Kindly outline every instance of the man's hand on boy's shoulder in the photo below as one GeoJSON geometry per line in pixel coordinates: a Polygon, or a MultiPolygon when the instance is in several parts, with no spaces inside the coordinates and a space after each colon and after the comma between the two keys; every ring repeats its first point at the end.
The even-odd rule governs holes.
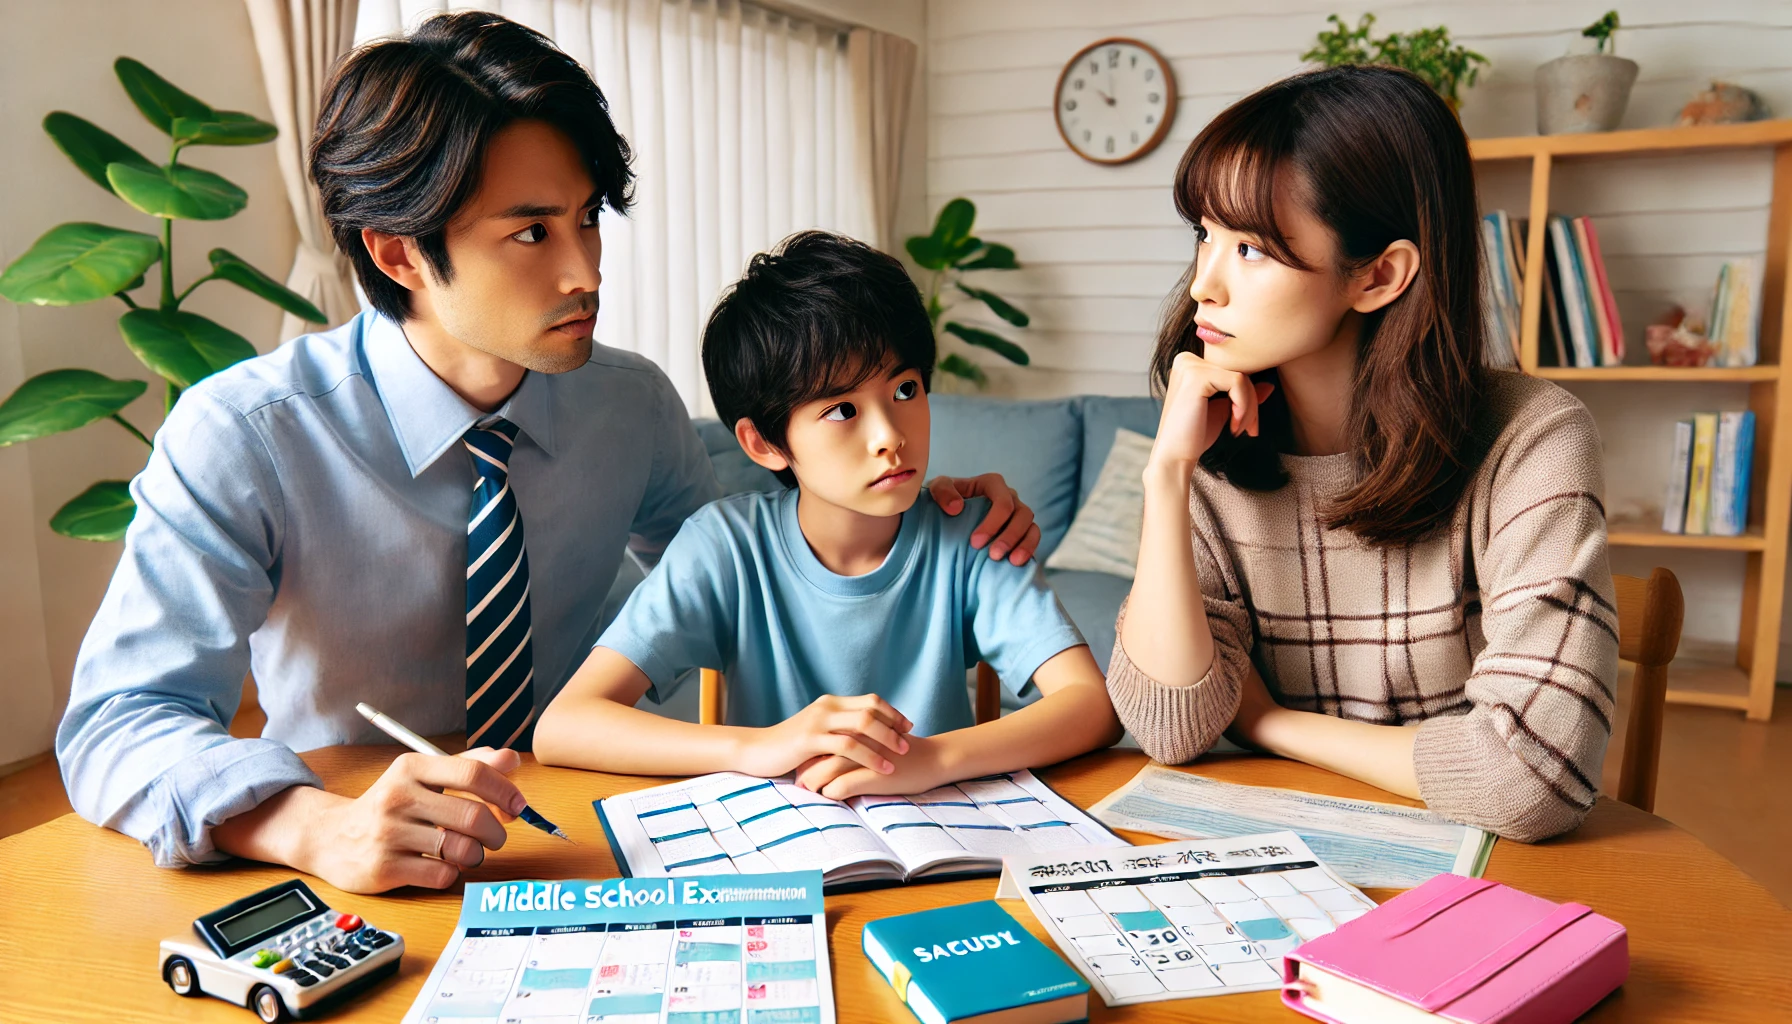
{"type": "Polygon", "coordinates": [[[935,502],[947,515],[956,515],[964,509],[966,499],[982,496],[990,500],[989,511],[970,537],[973,548],[981,550],[987,545],[991,558],[1000,559],[1005,556],[1013,565],[1022,565],[1031,559],[1038,546],[1041,535],[1032,510],[1020,499],[1017,491],[1008,485],[999,473],[988,473],[968,478],[937,477],[927,485],[935,502]]]}

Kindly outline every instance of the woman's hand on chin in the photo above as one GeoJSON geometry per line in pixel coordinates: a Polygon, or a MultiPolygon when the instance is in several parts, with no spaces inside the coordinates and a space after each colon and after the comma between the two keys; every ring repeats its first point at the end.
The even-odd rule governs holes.
{"type": "Polygon", "coordinates": [[[1258,406],[1273,391],[1273,384],[1253,382],[1246,374],[1221,368],[1190,351],[1175,356],[1166,390],[1158,431],[1150,462],[1159,468],[1177,466],[1192,467],[1228,426],[1233,434],[1258,434],[1258,406]]]}

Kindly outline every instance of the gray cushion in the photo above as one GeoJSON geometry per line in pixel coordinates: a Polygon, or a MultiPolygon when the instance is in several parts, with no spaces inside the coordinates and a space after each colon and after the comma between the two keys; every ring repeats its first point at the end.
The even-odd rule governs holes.
{"type": "Polygon", "coordinates": [[[1099,667],[1105,672],[1112,652],[1115,636],[1115,622],[1120,605],[1131,589],[1132,580],[1105,573],[1070,570],[1047,570],[1045,575],[1072,620],[1087,640],[1099,667]]]}
{"type": "Polygon", "coordinates": [[[1034,511],[1042,539],[1036,556],[1042,560],[1049,555],[1068,529],[1076,507],[1079,464],[1077,454],[1082,442],[1082,426],[1075,399],[1040,401],[1008,401],[971,396],[935,395],[930,398],[932,425],[928,476],[973,476],[988,472],[1000,473],[1034,511]]]}
{"type": "Polygon", "coordinates": [[[1116,429],[1123,428],[1154,438],[1161,408],[1155,399],[1144,397],[1085,396],[1081,401],[1083,428],[1079,482],[1076,506],[1079,510],[1091,494],[1114,440],[1116,429]]]}
{"type": "Polygon", "coordinates": [[[741,448],[733,433],[716,419],[698,419],[693,422],[708,452],[717,478],[725,495],[751,491],[772,492],[782,491],[784,487],[770,471],[752,462],[741,448]]]}

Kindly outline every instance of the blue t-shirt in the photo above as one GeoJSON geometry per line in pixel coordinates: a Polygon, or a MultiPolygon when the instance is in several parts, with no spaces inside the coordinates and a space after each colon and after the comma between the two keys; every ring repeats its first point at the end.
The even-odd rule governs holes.
{"type": "Polygon", "coordinates": [[[1011,692],[1024,692],[1037,668],[1053,655],[1085,642],[1033,562],[1019,567],[970,547],[968,539],[988,504],[979,498],[956,516],[947,516],[924,491],[902,519],[896,540],[881,566],[864,576],[842,576],[829,571],[812,552],[798,525],[796,488],[777,494],[744,492],[707,504],[685,522],[653,572],[637,587],[598,643],[627,657],[651,679],[650,698],[663,703],[693,668],[720,668],[727,676],[727,713],[730,724],[763,727],[782,721],[823,695],[878,694],[910,719],[917,735],[931,735],[975,724],[964,673],[979,661],[988,662],[1011,692]]]}

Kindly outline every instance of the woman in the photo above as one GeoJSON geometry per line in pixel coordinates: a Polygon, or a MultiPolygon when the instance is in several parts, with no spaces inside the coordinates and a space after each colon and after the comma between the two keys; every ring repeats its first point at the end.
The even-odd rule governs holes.
{"type": "Polygon", "coordinates": [[[1196,258],[1163,326],[1151,370],[1164,410],[1145,476],[1145,518],[1137,575],[1120,623],[1108,684],[1119,715],[1149,754],[1170,764],[1195,758],[1229,727],[1233,740],[1419,798],[1446,816],[1528,843],[1573,829],[1593,804],[1613,709],[1617,638],[1605,533],[1601,445],[1591,417],[1576,399],[1546,381],[1482,369],[1479,224],[1467,139],[1450,109],[1414,76],[1390,68],[1336,67],[1271,84],[1220,114],[1190,145],[1177,172],[1176,206],[1197,232],[1196,258]]]}

